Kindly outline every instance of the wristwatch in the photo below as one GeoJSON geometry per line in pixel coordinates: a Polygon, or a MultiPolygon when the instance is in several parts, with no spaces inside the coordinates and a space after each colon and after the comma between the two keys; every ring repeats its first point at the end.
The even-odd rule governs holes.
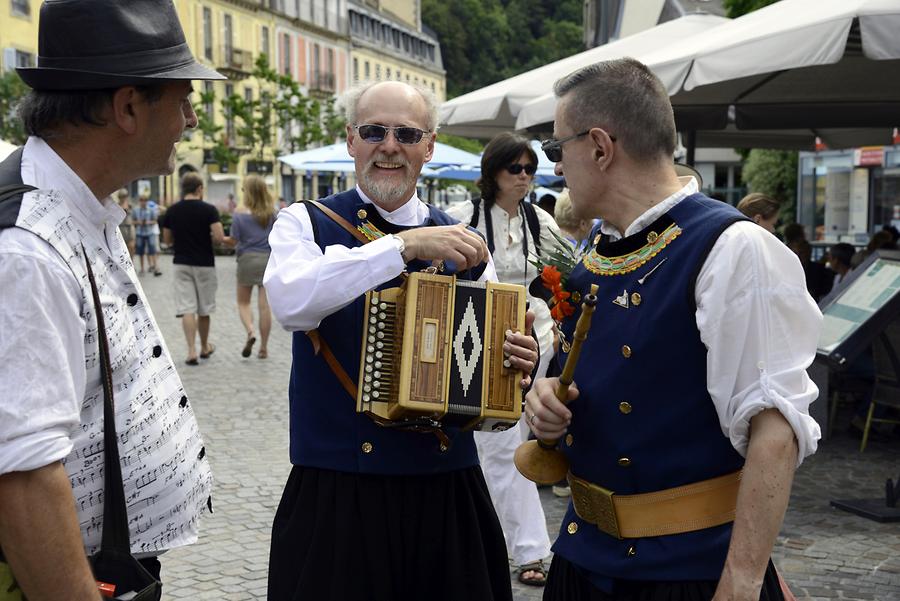
{"type": "Polygon", "coordinates": [[[391,234],[390,236],[393,238],[397,246],[398,250],[402,257],[405,250],[405,243],[403,239],[397,235],[391,234]]]}

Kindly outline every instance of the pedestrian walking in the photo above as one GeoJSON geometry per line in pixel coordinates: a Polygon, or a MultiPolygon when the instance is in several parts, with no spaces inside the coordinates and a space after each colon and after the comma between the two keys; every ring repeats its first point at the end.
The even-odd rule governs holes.
{"type": "Polygon", "coordinates": [[[156,229],[158,225],[159,214],[157,208],[149,205],[149,197],[145,194],[141,194],[139,198],[139,205],[134,211],[134,221],[136,229],[136,249],[140,262],[140,274],[145,274],[145,256],[147,260],[147,265],[152,273],[156,276],[163,275],[157,265],[157,240],[156,229]]]}
{"type": "MultiPolygon", "coordinates": [[[[362,84],[349,90],[342,99],[347,121],[348,152],[354,157],[358,187],[320,200],[320,205],[296,203],[280,212],[269,240],[272,252],[264,281],[276,319],[294,335],[290,392],[291,472],[273,523],[268,596],[283,601],[306,599],[391,601],[426,597],[439,601],[512,599],[503,535],[482,476],[472,434],[446,427],[447,444],[430,434],[380,426],[367,415],[355,411],[355,402],[336,373],[359,373],[361,317],[367,290],[399,286],[403,271],[420,271],[437,259],[453,261],[459,278],[470,280],[496,278],[486,245],[479,235],[418,198],[415,181],[434,150],[437,104],[432,92],[394,81],[362,84]],[[356,236],[360,230],[383,233],[363,246],[356,236]]],[[[507,335],[511,365],[530,374],[537,359],[533,338],[520,333],[507,335]]]]}
{"type": "Polygon", "coordinates": [[[172,174],[177,145],[186,129],[198,125],[191,103],[192,79],[224,79],[192,58],[171,0],[58,0],[42,3],[39,21],[37,66],[16,70],[30,89],[17,108],[29,139],[0,165],[0,187],[15,186],[0,203],[0,424],[0,599],[101,600],[98,577],[115,586],[118,596],[137,586],[159,598],[160,554],[195,542],[211,490],[210,470],[192,407],[137,277],[119,226],[126,214],[113,197],[118,189],[141,177],[172,174]],[[119,507],[121,521],[104,522],[119,507]],[[104,561],[97,560],[103,534],[104,561]]]}
{"type": "Polygon", "coordinates": [[[239,316],[247,334],[246,341],[240,354],[246,358],[250,356],[256,340],[251,302],[254,286],[258,291],[257,297],[259,320],[260,347],[257,355],[262,360],[268,357],[268,341],[271,329],[271,313],[265,288],[263,284],[263,278],[271,251],[268,239],[275,221],[276,211],[274,200],[263,178],[252,173],[243,179],[243,206],[234,212],[229,236],[225,238],[225,244],[236,247],[237,261],[237,301],[239,316]]]}
{"type": "Polygon", "coordinates": [[[215,352],[215,345],[209,342],[211,316],[215,309],[217,282],[213,244],[221,244],[224,240],[224,231],[216,207],[203,201],[204,184],[202,179],[196,172],[187,172],[181,179],[181,199],[166,211],[162,228],[165,244],[173,246],[174,254],[176,317],[181,318],[188,351],[185,363],[192,366],[199,365],[196,343],[198,332],[200,340],[199,359],[207,359],[215,352]]]}
{"type": "Polygon", "coordinates": [[[122,188],[117,193],[117,200],[120,207],[125,213],[125,217],[119,227],[123,239],[129,251],[130,256],[134,257],[135,251],[135,230],[132,216],[133,210],[131,203],[130,196],[127,188],[122,188]]]}

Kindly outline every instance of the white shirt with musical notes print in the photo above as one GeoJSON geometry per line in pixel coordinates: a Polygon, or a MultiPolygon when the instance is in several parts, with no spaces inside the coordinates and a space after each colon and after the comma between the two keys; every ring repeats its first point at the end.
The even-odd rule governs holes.
{"type": "Polygon", "coordinates": [[[24,182],[40,189],[24,195],[16,227],[0,231],[0,383],[0,473],[33,470],[61,459],[69,476],[86,551],[90,555],[100,547],[103,510],[103,393],[100,377],[96,318],[82,251],[83,243],[96,279],[109,341],[120,457],[133,553],[141,555],[153,554],[197,541],[199,519],[210,495],[211,474],[196,419],[117,227],[125,214],[109,196],[99,201],[62,159],[42,140],[31,137],[25,145],[21,173],[24,182]]]}

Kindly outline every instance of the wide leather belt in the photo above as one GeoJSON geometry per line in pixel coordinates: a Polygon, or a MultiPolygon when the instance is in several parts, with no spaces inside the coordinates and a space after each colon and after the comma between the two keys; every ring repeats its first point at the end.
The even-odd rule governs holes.
{"type": "Polygon", "coordinates": [[[741,476],[741,470],[719,477],[655,492],[632,495],[619,495],[601,486],[568,474],[574,508],[580,518],[595,525],[603,532],[619,539],[668,535],[698,530],[724,524],[734,520],[737,497],[741,476]]]}

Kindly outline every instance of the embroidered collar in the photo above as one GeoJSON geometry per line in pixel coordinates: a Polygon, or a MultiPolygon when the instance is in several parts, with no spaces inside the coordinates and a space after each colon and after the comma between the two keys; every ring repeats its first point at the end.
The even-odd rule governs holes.
{"type": "Polygon", "coordinates": [[[667,213],[642,230],[630,236],[611,242],[607,236],[598,236],[596,244],[582,259],[583,265],[594,274],[605,276],[623,275],[634,271],[654,257],[680,235],[682,230],[667,213]]]}

